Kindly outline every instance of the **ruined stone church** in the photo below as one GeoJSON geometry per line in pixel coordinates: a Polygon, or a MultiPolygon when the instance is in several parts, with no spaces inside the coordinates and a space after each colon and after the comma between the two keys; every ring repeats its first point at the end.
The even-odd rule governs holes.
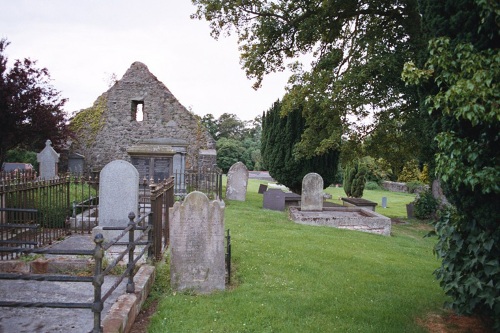
{"type": "Polygon", "coordinates": [[[174,172],[182,172],[187,169],[199,169],[203,167],[212,167],[216,164],[215,141],[194,114],[186,109],[167,88],[167,87],[154,76],[143,63],[134,62],[121,79],[115,82],[111,88],[98,97],[92,107],[80,111],[71,120],[70,126],[75,134],[70,146],[69,168],[75,165],[71,158],[76,156],[84,160],[84,171],[99,171],[108,163],[118,158],[131,162],[138,170],[141,177],[166,178],[174,172]]]}

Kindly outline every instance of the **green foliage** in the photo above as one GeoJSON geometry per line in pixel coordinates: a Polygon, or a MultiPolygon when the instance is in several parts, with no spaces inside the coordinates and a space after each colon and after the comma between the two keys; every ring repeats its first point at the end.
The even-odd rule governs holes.
{"type": "Polygon", "coordinates": [[[300,109],[294,111],[283,117],[280,116],[281,108],[281,102],[277,100],[262,118],[262,137],[261,154],[265,166],[275,180],[286,186],[292,191],[296,193],[301,193],[303,176],[311,172],[315,172],[321,175],[323,179],[325,188],[336,180],[339,153],[335,150],[328,151],[327,153],[310,158],[302,158],[297,156],[296,151],[297,145],[305,128],[305,122],[300,109]]]}
{"type": "Polygon", "coordinates": [[[260,117],[256,117],[253,121],[241,121],[236,115],[224,113],[216,120],[213,115],[209,114],[200,119],[201,124],[205,127],[217,142],[217,154],[218,166],[226,172],[231,165],[239,161],[243,162],[249,170],[262,170],[262,159],[260,154],[261,136],[261,121],[260,117]]]}
{"type": "Polygon", "coordinates": [[[70,129],[74,132],[79,134],[78,137],[84,137],[87,145],[91,145],[95,140],[98,133],[103,127],[105,123],[104,112],[106,108],[107,100],[106,95],[101,95],[97,100],[92,107],[82,110],[75,114],[71,120],[70,125],[70,129]]]}
{"type": "MultiPolygon", "coordinates": [[[[248,77],[255,79],[254,87],[258,88],[266,74],[284,69],[287,63],[297,60],[302,54],[308,54],[307,63],[312,56],[311,70],[306,70],[298,60],[289,65],[293,73],[289,81],[288,91],[283,100],[283,113],[289,113],[300,107],[306,122],[306,127],[295,150],[298,157],[310,157],[324,154],[332,150],[339,150],[339,136],[347,132],[366,129],[358,120],[377,110],[377,122],[393,119],[405,121],[403,114],[416,110],[415,89],[405,86],[399,76],[406,60],[413,57],[420,46],[419,14],[416,0],[398,1],[292,1],[288,0],[274,1],[234,1],[192,0],[198,11],[191,17],[208,20],[214,37],[234,31],[238,34],[242,65],[248,77]],[[379,119],[378,114],[388,115],[379,119]]],[[[395,144],[405,141],[390,141],[395,144]]]]}
{"type": "Polygon", "coordinates": [[[15,148],[8,151],[7,152],[5,162],[14,162],[27,163],[31,164],[34,168],[36,171],[38,167],[37,154],[37,153],[32,151],[28,151],[24,149],[19,148],[15,148]]]}
{"type": "Polygon", "coordinates": [[[419,181],[411,181],[406,183],[408,190],[409,193],[413,193],[422,192],[423,189],[425,184],[419,181]]]}
{"type": "Polygon", "coordinates": [[[27,58],[20,60],[15,60],[11,68],[7,68],[8,59],[4,53],[9,43],[6,39],[0,39],[0,164],[4,162],[7,152],[15,147],[30,150],[37,150],[43,148],[47,139],[51,140],[55,147],[59,147],[66,139],[69,134],[66,123],[66,115],[63,109],[66,99],[60,98],[60,93],[52,87],[50,75],[46,68],[36,68],[36,62],[27,58]]]}
{"type": "Polygon", "coordinates": [[[368,190],[382,190],[381,186],[376,182],[372,181],[367,181],[365,185],[365,189],[368,190]]]}
{"type": "Polygon", "coordinates": [[[233,139],[222,138],[217,141],[216,147],[217,149],[217,166],[222,169],[224,173],[227,173],[230,167],[235,163],[240,161],[246,164],[244,161],[241,161],[241,158],[245,152],[245,148],[243,146],[240,141],[233,139]]]}
{"type": "Polygon", "coordinates": [[[408,161],[399,175],[398,180],[400,182],[412,182],[419,181],[420,172],[419,170],[417,161],[413,160],[409,161],[408,161]]]}
{"type": "Polygon", "coordinates": [[[385,160],[381,158],[376,159],[370,156],[366,156],[362,158],[362,162],[365,166],[367,170],[366,176],[366,180],[379,183],[381,181],[390,179],[392,172],[391,168],[385,160]]]}
{"type": "Polygon", "coordinates": [[[421,219],[430,219],[434,217],[439,205],[438,201],[434,197],[431,192],[427,190],[428,191],[420,192],[418,196],[414,203],[414,214],[416,218],[421,219]]]}
{"type": "Polygon", "coordinates": [[[429,168],[428,164],[424,164],[422,170],[419,175],[419,181],[423,183],[424,184],[430,184],[431,180],[430,181],[429,168]]]}
{"type": "Polygon", "coordinates": [[[343,186],[345,192],[348,197],[361,198],[365,187],[366,179],[367,168],[362,162],[358,160],[346,166],[344,174],[344,182],[343,186]]]}
{"type": "Polygon", "coordinates": [[[436,270],[435,274],[446,294],[451,297],[452,301],[447,303],[448,306],[464,314],[472,314],[476,313],[492,318],[497,332],[500,328],[500,245],[500,233],[498,229],[494,230],[483,228],[477,219],[471,219],[465,216],[461,216],[456,210],[450,208],[441,214],[439,221],[435,225],[438,242],[435,248],[435,253],[442,261],[441,267],[436,270]]]}
{"type": "Polygon", "coordinates": [[[423,105],[435,119],[437,149],[435,170],[442,180],[446,197],[454,206],[443,213],[436,225],[438,240],[435,250],[442,263],[436,274],[444,290],[452,299],[449,306],[461,313],[476,313],[494,319],[496,330],[500,330],[500,224],[500,185],[500,158],[498,146],[500,129],[500,114],[498,107],[500,100],[500,90],[498,84],[500,78],[499,23],[500,7],[498,2],[462,0],[441,2],[423,1],[423,19],[430,38],[427,61],[420,69],[412,63],[407,63],[402,77],[407,83],[420,85],[424,92],[423,105]]]}

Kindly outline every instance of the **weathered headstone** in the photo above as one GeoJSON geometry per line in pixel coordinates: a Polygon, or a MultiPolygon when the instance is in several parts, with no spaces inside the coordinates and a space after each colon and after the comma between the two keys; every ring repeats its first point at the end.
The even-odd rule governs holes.
{"type": "Polygon", "coordinates": [[[302,211],[322,211],[323,207],[323,180],[321,176],[316,173],[309,173],[304,176],[302,183],[301,208],[302,211]]]}
{"type": "Polygon", "coordinates": [[[227,179],[226,199],[230,200],[245,201],[249,175],[248,169],[246,167],[242,162],[237,162],[231,166],[228,172],[227,179]]]}
{"type": "Polygon", "coordinates": [[[382,197],[382,206],[383,208],[387,208],[387,197],[382,197]]]}
{"type": "Polygon", "coordinates": [[[37,154],[37,160],[39,163],[39,179],[52,179],[56,177],[58,173],[58,166],[59,158],[60,154],[55,151],[51,146],[52,142],[49,140],[46,141],[46,146],[41,152],[37,154]]]}
{"type": "MultiPolygon", "coordinates": [[[[136,168],[129,162],[122,160],[116,160],[107,164],[100,173],[99,192],[99,226],[93,229],[93,234],[102,233],[106,242],[119,235],[121,231],[102,230],[103,227],[125,227],[129,224],[128,215],[131,211],[138,217],[139,187],[139,174],[136,168]]],[[[128,236],[126,235],[121,239],[128,242],[128,236]]]]}
{"type": "Polygon", "coordinates": [[[204,193],[196,191],[187,195],[183,203],[177,202],[173,206],[170,227],[171,258],[170,267],[171,283],[174,290],[184,290],[189,289],[199,293],[209,293],[216,290],[223,290],[225,286],[225,261],[224,238],[224,203],[218,200],[210,201],[204,193]]]}

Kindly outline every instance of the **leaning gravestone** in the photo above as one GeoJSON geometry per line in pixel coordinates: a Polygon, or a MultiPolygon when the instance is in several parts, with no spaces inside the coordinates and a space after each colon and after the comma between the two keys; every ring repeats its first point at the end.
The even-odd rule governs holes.
{"type": "Polygon", "coordinates": [[[237,162],[231,166],[228,172],[227,179],[226,199],[230,200],[245,201],[246,199],[246,194],[249,175],[248,169],[246,167],[242,162],[237,162]]]}
{"type": "Polygon", "coordinates": [[[49,180],[47,179],[52,179],[56,177],[58,172],[58,166],[59,158],[60,154],[55,151],[51,146],[52,142],[49,140],[46,141],[46,146],[41,152],[37,154],[37,160],[39,163],[39,178],[43,180],[44,179],[49,180]]]}
{"type": "MultiPolygon", "coordinates": [[[[138,217],[139,189],[139,174],[136,168],[128,162],[123,160],[116,160],[107,164],[100,173],[99,192],[99,226],[93,229],[94,236],[98,233],[102,233],[104,237],[105,241],[110,241],[121,233],[121,231],[103,230],[103,227],[127,227],[129,221],[128,215],[131,211],[138,217]]],[[[128,235],[126,235],[120,240],[128,242],[128,235]]]]}
{"type": "Polygon", "coordinates": [[[173,206],[170,227],[171,256],[170,267],[171,283],[174,290],[192,290],[199,293],[209,293],[216,290],[225,290],[225,261],[224,238],[224,202],[216,200],[210,202],[207,196],[203,193],[196,191],[187,195],[183,203],[177,202],[173,206]]]}
{"type": "Polygon", "coordinates": [[[315,173],[309,173],[304,176],[302,183],[301,208],[301,211],[323,211],[323,179],[319,174],[315,173]]]}

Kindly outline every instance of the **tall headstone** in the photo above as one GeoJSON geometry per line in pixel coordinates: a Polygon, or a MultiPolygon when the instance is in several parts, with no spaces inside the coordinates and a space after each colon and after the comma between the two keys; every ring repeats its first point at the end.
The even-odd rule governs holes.
{"type": "Polygon", "coordinates": [[[39,163],[39,179],[52,179],[56,177],[58,173],[58,165],[60,154],[58,153],[51,147],[52,143],[49,139],[48,141],[47,139],[45,148],[41,152],[37,154],[37,160],[39,163]]]}
{"type": "MultiPolygon", "coordinates": [[[[136,168],[129,162],[122,160],[116,160],[107,164],[100,173],[99,192],[99,226],[93,229],[93,234],[102,233],[107,242],[121,233],[120,231],[103,230],[103,227],[125,227],[129,224],[128,215],[131,211],[138,217],[139,189],[139,174],[136,168]]],[[[128,241],[128,237],[126,234],[121,240],[128,241]]]]}
{"type": "Polygon", "coordinates": [[[210,201],[203,192],[194,191],[187,195],[183,203],[177,202],[173,206],[170,224],[170,233],[171,255],[170,269],[172,288],[179,291],[189,289],[199,293],[208,293],[225,288],[225,260],[224,237],[224,202],[218,200],[210,201]]]}
{"type": "Polygon", "coordinates": [[[227,178],[226,195],[226,199],[230,200],[245,201],[249,175],[248,169],[246,167],[242,162],[237,162],[231,166],[228,172],[227,178]]]}
{"type": "Polygon", "coordinates": [[[304,176],[302,183],[301,207],[301,211],[323,211],[323,179],[319,174],[315,173],[309,173],[304,176]]]}

